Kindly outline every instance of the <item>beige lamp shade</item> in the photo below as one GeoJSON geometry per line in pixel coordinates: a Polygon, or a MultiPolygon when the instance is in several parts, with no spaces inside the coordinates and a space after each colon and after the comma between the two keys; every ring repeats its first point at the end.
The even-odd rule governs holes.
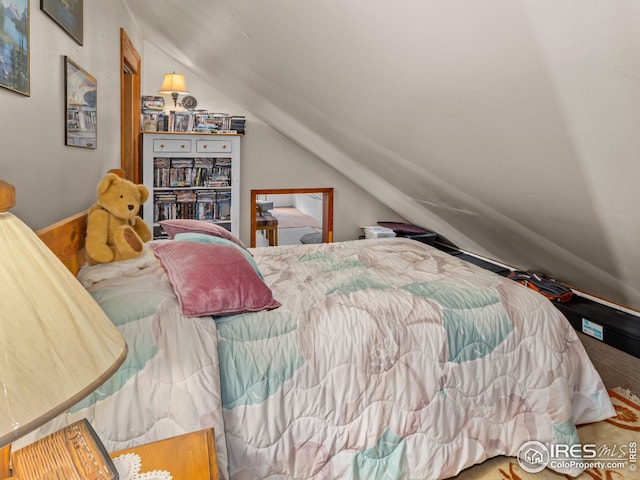
{"type": "Polygon", "coordinates": [[[7,210],[13,205],[13,194],[5,182],[0,181],[0,448],[42,425],[82,399],[98,387],[112,375],[126,358],[127,346],[119,332],[92,297],[28,226],[7,210]]]}
{"type": "Polygon", "coordinates": [[[164,74],[163,82],[158,92],[158,93],[163,94],[167,94],[178,93],[187,94],[189,93],[186,88],[184,74],[178,74],[174,73],[170,73],[164,74]]]}

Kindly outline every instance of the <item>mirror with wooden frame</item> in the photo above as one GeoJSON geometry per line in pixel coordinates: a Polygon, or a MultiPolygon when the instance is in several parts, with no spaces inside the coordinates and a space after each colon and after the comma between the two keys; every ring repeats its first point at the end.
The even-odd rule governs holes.
{"type": "MultiPolygon", "coordinates": [[[[291,189],[257,189],[251,190],[251,200],[250,211],[256,213],[251,215],[251,227],[250,231],[251,247],[262,246],[274,246],[283,244],[306,243],[331,243],[333,239],[333,188],[293,188],[291,189]],[[286,240],[287,235],[291,229],[284,225],[280,202],[282,198],[287,198],[286,203],[295,203],[303,204],[307,201],[317,200],[319,208],[312,208],[308,213],[303,206],[300,216],[313,217],[318,223],[298,240],[286,240]],[[293,202],[288,201],[293,198],[293,202]],[[278,217],[280,211],[280,220],[278,217]]],[[[297,211],[299,205],[290,205],[297,211]]]]}

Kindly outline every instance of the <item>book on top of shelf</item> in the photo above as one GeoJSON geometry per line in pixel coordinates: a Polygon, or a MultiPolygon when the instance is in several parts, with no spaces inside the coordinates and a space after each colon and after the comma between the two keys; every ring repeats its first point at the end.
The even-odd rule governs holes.
{"type": "Polygon", "coordinates": [[[148,96],[146,95],[141,97],[141,107],[144,111],[145,109],[152,110],[158,110],[162,111],[165,107],[164,97],[160,96],[148,96]]]}
{"type": "Polygon", "coordinates": [[[239,134],[244,134],[245,132],[245,124],[246,120],[245,116],[244,116],[235,115],[230,118],[230,125],[229,129],[237,131],[235,132],[239,134]]]}

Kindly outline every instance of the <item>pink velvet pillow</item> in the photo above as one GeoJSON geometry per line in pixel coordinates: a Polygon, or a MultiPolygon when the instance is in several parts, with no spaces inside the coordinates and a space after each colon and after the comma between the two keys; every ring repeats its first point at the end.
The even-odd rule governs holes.
{"type": "Polygon", "coordinates": [[[273,298],[271,290],[261,279],[254,268],[237,248],[227,245],[171,241],[150,244],[151,248],[166,272],[185,316],[225,315],[279,308],[280,303],[273,298]]]}
{"type": "Polygon", "coordinates": [[[181,233],[200,233],[215,236],[229,240],[246,249],[246,247],[242,241],[225,228],[219,225],[213,223],[200,220],[186,219],[174,219],[172,220],[164,220],[159,222],[162,227],[169,237],[173,239],[176,234],[181,233]]]}

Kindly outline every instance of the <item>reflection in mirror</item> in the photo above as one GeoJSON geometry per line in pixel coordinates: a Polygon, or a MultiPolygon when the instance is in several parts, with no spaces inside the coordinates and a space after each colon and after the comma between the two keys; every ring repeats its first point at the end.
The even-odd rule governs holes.
{"type": "Polygon", "coordinates": [[[300,189],[267,189],[251,191],[251,211],[256,212],[251,217],[251,247],[255,247],[312,243],[325,243],[332,242],[333,234],[333,188],[302,188],[300,189]]]}

